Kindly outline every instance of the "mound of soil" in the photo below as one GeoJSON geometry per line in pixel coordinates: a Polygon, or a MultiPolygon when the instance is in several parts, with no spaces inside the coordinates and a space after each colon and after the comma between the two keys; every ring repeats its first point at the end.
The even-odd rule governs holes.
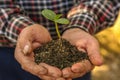
{"type": "Polygon", "coordinates": [[[34,50],[35,56],[34,55],[35,59],[35,62],[38,64],[42,62],[46,63],[50,65],[58,67],[60,69],[62,69],[66,67],[69,67],[75,63],[86,59],[89,59],[87,53],[80,51],[74,46],[70,44],[67,40],[63,39],[59,39],[55,40],[52,40],[49,42],[40,47],[39,47],[34,50]]]}

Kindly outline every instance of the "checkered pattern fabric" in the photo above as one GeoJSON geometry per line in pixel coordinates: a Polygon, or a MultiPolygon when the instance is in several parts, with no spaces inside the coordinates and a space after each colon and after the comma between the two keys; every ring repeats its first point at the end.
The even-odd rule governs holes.
{"type": "Polygon", "coordinates": [[[59,29],[61,33],[67,29],[76,27],[79,28],[80,28],[90,33],[90,34],[94,34],[101,30],[102,30],[108,26],[111,26],[114,22],[117,16],[120,9],[120,1],[118,0],[0,0],[0,46],[7,46],[12,47],[16,45],[16,42],[19,34],[24,28],[34,24],[37,23],[42,25],[48,29],[53,39],[56,39],[57,37],[54,25],[55,24],[46,19],[41,15],[41,11],[44,9],[50,9],[54,11],[58,14],[63,14],[62,18],[63,17],[69,18],[70,22],[68,25],[59,25],[59,29]]]}

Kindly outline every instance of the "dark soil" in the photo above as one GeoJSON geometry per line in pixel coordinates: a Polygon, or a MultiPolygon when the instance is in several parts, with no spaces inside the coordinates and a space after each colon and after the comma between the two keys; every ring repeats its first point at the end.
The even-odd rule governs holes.
{"type": "Polygon", "coordinates": [[[63,39],[59,39],[57,40],[53,40],[49,42],[48,43],[43,45],[44,46],[39,47],[34,50],[35,56],[35,62],[38,64],[42,62],[46,63],[50,65],[58,67],[60,69],[62,69],[66,67],[69,67],[75,63],[86,59],[89,59],[87,53],[81,51],[77,51],[79,50],[74,46],[70,44],[67,40],[63,39]]]}

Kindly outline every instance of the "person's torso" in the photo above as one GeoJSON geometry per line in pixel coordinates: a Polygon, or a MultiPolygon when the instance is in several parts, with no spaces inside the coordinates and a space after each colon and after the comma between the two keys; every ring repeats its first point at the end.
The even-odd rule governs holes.
{"type": "MultiPolygon", "coordinates": [[[[57,38],[55,29],[54,25],[55,26],[53,22],[49,20],[48,20],[41,15],[41,11],[45,9],[49,9],[53,10],[56,14],[61,14],[63,15],[61,16],[66,18],[68,11],[72,8],[75,3],[75,1],[73,0],[21,0],[17,1],[17,3],[22,10],[30,17],[33,21],[42,25],[48,29],[50,33],[53,38],[57,38]]],[[[59,29],[61,33],[63,29],[65,26],[66,25],[60,25],[59,23],[59,29]]]]}

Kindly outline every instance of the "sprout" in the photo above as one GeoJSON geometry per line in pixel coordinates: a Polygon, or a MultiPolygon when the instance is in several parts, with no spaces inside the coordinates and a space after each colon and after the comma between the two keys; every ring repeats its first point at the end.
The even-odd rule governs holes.
{"type": "Polygon", "coordinates": [[[59,38],[61,37],[58,27],[58,23],[61,24],[68,24],[69,22],[69,20],[65,18],[59,18],[63,15],[61,14],[57,14],[51,10],[47,9],[46,9],[42,11],[42,15],[46,18],[54,22],[55,24],[56,31],[59,38]]]}

